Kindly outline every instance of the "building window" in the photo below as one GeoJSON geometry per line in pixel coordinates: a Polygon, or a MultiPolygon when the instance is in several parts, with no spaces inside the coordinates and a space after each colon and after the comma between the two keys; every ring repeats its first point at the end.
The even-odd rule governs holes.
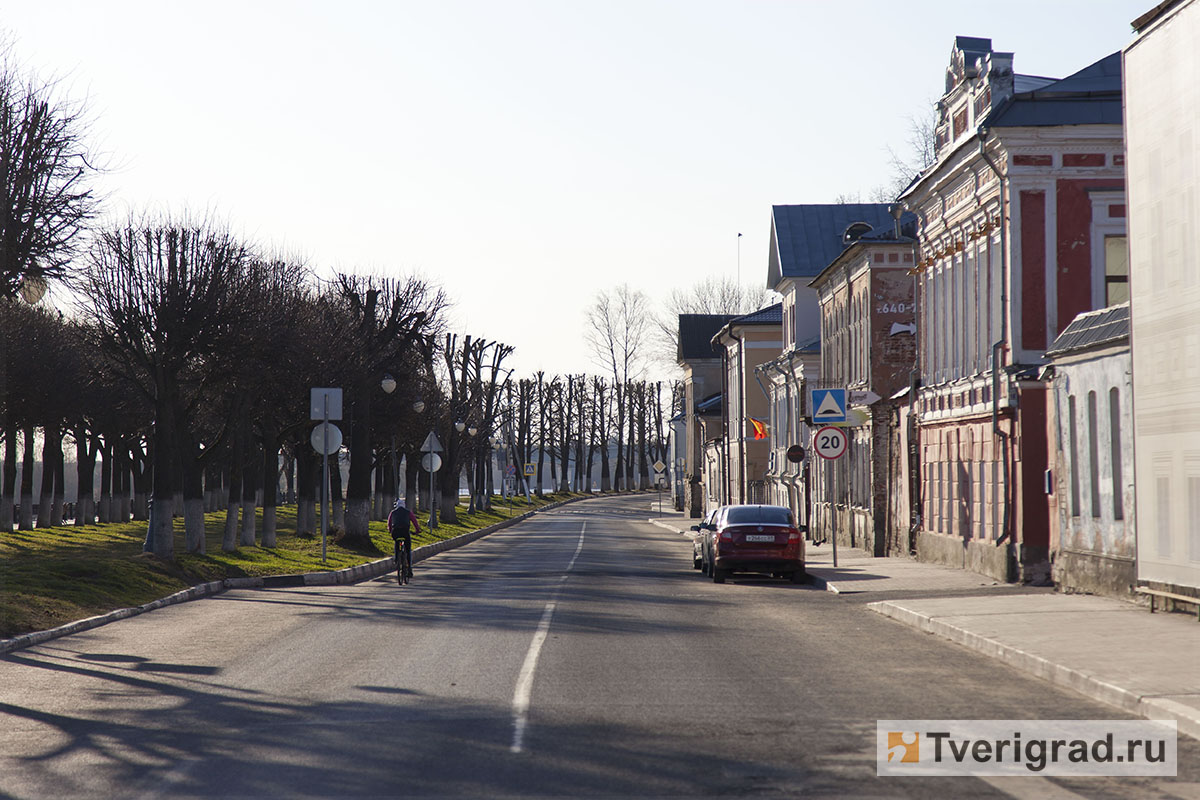
{"type": "Polygon", "coordinates": [[[1109,306],[1123,303],[1129,301],[1129,285],[1127,240],[1126,236],[1109,235],[1104,237],[1105,253],[1105,305],[1109,306]]]}
{"type": "Polygon", "coordinates": [[[1099,475],[1099,460],[1097,396],[1096,391],[1089,391],[1087,398],[1089,463],[1089,482],[1091,506],[1091,516],[1098,519],[1101,515],[1100,484],[1099,475]]]}
{"type": "Polygon", "coordinates": [[[1000,520],[999,516],[1001,501],[999,493],[1000,489],[1000,462],[992,460],[991,466],[991,538],[996,541],[1002,534],[1000,530],[1000,520]]]}
{"type": "Polygon", "coordinates": [[[1189,488],[1189,556],[1190,560],[1200,562],[1200,477],[1189,476],[1188,480],[1189,488]]]}
{"type": "Polygon", "coordinates": [[[1110,453],[1114,520],[1123,520],[1122,458],[1120,412],[1120,396],[1118,388],[1112,387],[1109,393],[1110,431],[1110,453]]]}
{"type": "Polygon", "coordinates": [[[1157,544],[1157,554],[1159,558],[1168,559],[1171,555],[1171,523],[1170,480],[1169,476],[1160,475],[1156,478],[1157,544]]]}
{"type": "Polygon", "coordinates": [[[1073,517],[1079,516],[1080,497],[1079,476],[1079,461],[1077,427],[1076,399],[1073,394],[1068,400],[1069,464],[1071,483],[1070,512],[1073,517]]]}

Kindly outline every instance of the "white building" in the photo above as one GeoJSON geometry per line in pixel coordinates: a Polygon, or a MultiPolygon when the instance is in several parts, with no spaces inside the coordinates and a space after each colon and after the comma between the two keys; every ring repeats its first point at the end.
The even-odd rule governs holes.
{"type": "Polygon", "coordinates": [[[1130,263],[1131,342],[1133,362],[1138,582],[1155,588],[1200,596],[1200,256],[1195,246],[1200,234],[1198,153],[1200,143],[1200,5],[1192,0],[1160,4],[1133,24],[1140,36],[1124,51],[1130,263]]]}

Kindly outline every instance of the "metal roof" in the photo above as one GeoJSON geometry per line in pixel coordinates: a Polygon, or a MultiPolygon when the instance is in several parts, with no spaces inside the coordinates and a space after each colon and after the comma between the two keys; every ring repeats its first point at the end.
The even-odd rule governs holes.
{"type": "Polygon", "coordinates": [[[760,325],[781,324],[783,320],[782,309],[782,303],[777,303],[772,305],[751,313],[728,320],[730,325],[760,325]]]}
{"type": "Polygon", "coordinates": [[[1084,124],[1122,124],[1122,82],[1121,55],[1118,51],[1063,79],[1049,83],[1034,90],[1015,94],[993,110],[983,124],[984,127],[1027,127],[1084,124]]]}
{"type": "Polygon", "coordinates": [[[1072,321],[1054,341],[1046,352],[1046,356],[1051,358],[1073,352],[1128,341],[1130,328],[1129,321],[1129,303],[1125,303],[1094,311],[1084,312],[1076,316],[1072,321]]]}
{"type": "Polygon", "coordinates": [[[682,361],[717,358],[718,354],[713,349],[711,341],[718,331],[738,315],[732,314],[679,314],[679,335],[677,353],[677,360],[682,361]]]}
{"type": "Polygon", "coordinates": [[[865,222],[875,230],[882,228],[892,231],[893,221],[888,204],[877,203],[851,204],[772,205],[772,255],[777,257],[777,264],[772,263],[769,284],[773,286],[781,277],[814,277],[827,267],[844,249],[843,235],[848,227],[855,222],[865,222]]]}

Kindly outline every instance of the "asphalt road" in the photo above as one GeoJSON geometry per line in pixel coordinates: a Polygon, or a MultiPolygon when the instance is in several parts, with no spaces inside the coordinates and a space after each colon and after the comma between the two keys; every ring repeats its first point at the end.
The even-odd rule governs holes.
{"type": "Polygon", "coordinates": [[[878,778],[874,772],[877,719],[1121,719],[1126,715],[874,614],[856,602],[803,586],[740,576],[717,586],[690,569],[690,541],[646,522],[651,506],[643,497],[589,501],[564,507],[417,565],[414,583],[400,588],[391,576],[353,586],[236,591],[163,609],[0,658],[0,797],[92,797],[645,796],[1186,798],[1200,796],[1200,743],[1181,738],[1179,778],[878,778]]]}

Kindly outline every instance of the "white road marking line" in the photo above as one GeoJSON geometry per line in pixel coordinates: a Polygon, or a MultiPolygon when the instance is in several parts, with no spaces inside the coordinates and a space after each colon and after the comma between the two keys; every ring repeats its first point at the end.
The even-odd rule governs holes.
{"type": "Polygon", "coordinates": [[[533,682],[541,649],[547,637],[560,591],[582,550],[586,528],[586,521],[581,528],[576,549],[551,599],[546,606],[519,673],[513,697],[514,732],[510,752],[517,753],[522,752],[524,735],[528,724],[528,718],[533,682]]]}

